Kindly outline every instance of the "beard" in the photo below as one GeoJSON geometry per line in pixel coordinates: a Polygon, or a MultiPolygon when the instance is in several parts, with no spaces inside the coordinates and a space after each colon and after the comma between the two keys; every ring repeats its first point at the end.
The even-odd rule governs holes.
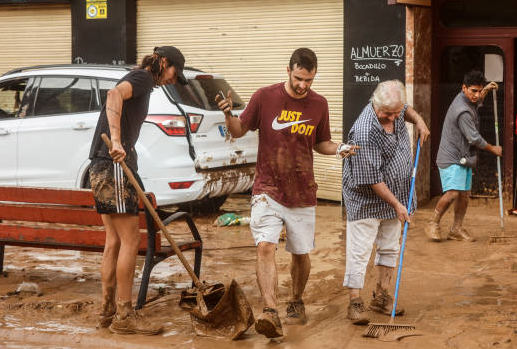
{"type": "Polygon", "coordinates": [[[294,85],[291,78],[289,80],[289,84],[292,90],[298,95],[302,96],[306,94],[309,90],[310,88],[303,89],[297,88],[294,85]]]}

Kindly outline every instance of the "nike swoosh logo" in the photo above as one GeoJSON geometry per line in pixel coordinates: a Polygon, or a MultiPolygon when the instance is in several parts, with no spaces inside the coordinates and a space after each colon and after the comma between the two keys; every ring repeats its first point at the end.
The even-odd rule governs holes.
{"type": "Polygon", "coordinates": [[[281,130],[296,124],[304,123],[309,121],[312,119],[296,121],[284,123],[278,123],[277,119],[278,117],[278,116],[273,120],[272,125],[272,129],[275,130],[281,130]]]}

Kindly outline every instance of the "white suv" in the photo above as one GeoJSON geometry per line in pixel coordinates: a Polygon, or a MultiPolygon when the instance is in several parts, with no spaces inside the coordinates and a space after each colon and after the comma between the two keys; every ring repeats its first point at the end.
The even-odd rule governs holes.
{"type": "MultiPolygon", "coordinates": [[[[40,66],[17,69],[0,76],[0,185],[76,188],[89,187],[88,174],[89,166],[88,153],[100,110],[106,99],[106,94],[131,68],[126,66],[82,65],[66,65],[40,66]]],[[[155,88],[151,95],[148,116],[142,128],[137,145],[139,173],[147,191],[154,192],[159,206],[206,202],[216,209],[222,204],[228,194],[246,191],[252,186],[257,152],[257,134],[252,132],[239,139],[231,139],[225,127],[223,113],[217,108],[215,97],[219,90],[226,92],[231,87],[221,76],[187,68],[183,71],[189,82],[188,86],[170,85],[155,88]]],[[[234,102],[234,115],[239,115],[244,108],[244,103],[232,89],[232,98],[234,102]]]]}

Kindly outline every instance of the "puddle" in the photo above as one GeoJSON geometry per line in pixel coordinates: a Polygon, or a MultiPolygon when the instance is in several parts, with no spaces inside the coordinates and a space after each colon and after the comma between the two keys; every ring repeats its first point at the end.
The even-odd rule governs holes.
{"type": "Polygon", "coordinates": [[[34,253],[33,252],[32,257],[40,261],[52,261],[61,260],[59,261],[66,260],[76,260],[80,259],[81,255],[81,251],[60,251],[58,250],[51,254],[45,253],[34,253]]]}
{"type": "Polygon", "coordinates": [[[38,265],[40,266],[34,267],[34,270],[49,270],[58,271],[69,274],[79,274],[84,272],[84,268],[80,265],[64,267],[66,266],[43,264],[38,265]]]}
{"type": "Polygon", "coordinates": [[[73,347],[65,346],[60,346],[41,344],[31,344],[12,342],[6,342],[0,341],[0,347],[6,349],[60,349],[74,349],[73,347]]]}
{"type": "Polygon", "coordinates": [[[12,316],[7,315],[2,319],[4,320],[3,327],[8,328],[13,328],[17,331],[26,330],[35,330],[43,332],[53,332],[63,334],[81,334],[94,332],[95,329],[78,326],[74,326],[66,324],[61,323],[56,321],[43,321],[37,322],[32,326],[22,326],[21,320],[12,316]]]}
{"type": "Polygon", "coordinates": [[[7,246],[5,253],[5,262],[4,269],[9,272],[29,270],[34,271],[48,271],[46,270],[61,272],[65,274],[79,274],[98,271],[102,256],[102,254],[97,254],[79,251],[74,251],[54,249],[24,248],[7,246]]]}
{"type": "MultiPolygon", "coordinates": [[[[175,258],[170,258],[170,261],[166,260],[159,263],[153,268],[151,274],[151,278],[154,278],[162,280],[166,279],[174,275],[181,273],[186,273],[184,268],[180,261],[175,258]]],[[[141,277],[142,272],[143,268],[138,270],[138,277],[141,277]]]]}
{"type": "Polygon", "coordinates": [[[89,333],[94,332],[94,329],[77,326],[68,325],[64,324],[54,321],[49,321],[47,322],[37,322],[36,325],[38,331],[47,332],[54,332],[62,334],[78,334],[89,333]]]}

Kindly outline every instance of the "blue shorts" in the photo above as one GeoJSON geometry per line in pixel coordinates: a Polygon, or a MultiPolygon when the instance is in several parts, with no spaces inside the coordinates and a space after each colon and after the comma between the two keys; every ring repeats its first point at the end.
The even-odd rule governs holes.
{"type": "Polygon", "coordinates": [[[444,169],[439,168],[440,177],[442,186],[442,191],[446,192],[450,190],[467,191],[471,191],[472,181],[472,168],[454,164],[444,169]]]}

